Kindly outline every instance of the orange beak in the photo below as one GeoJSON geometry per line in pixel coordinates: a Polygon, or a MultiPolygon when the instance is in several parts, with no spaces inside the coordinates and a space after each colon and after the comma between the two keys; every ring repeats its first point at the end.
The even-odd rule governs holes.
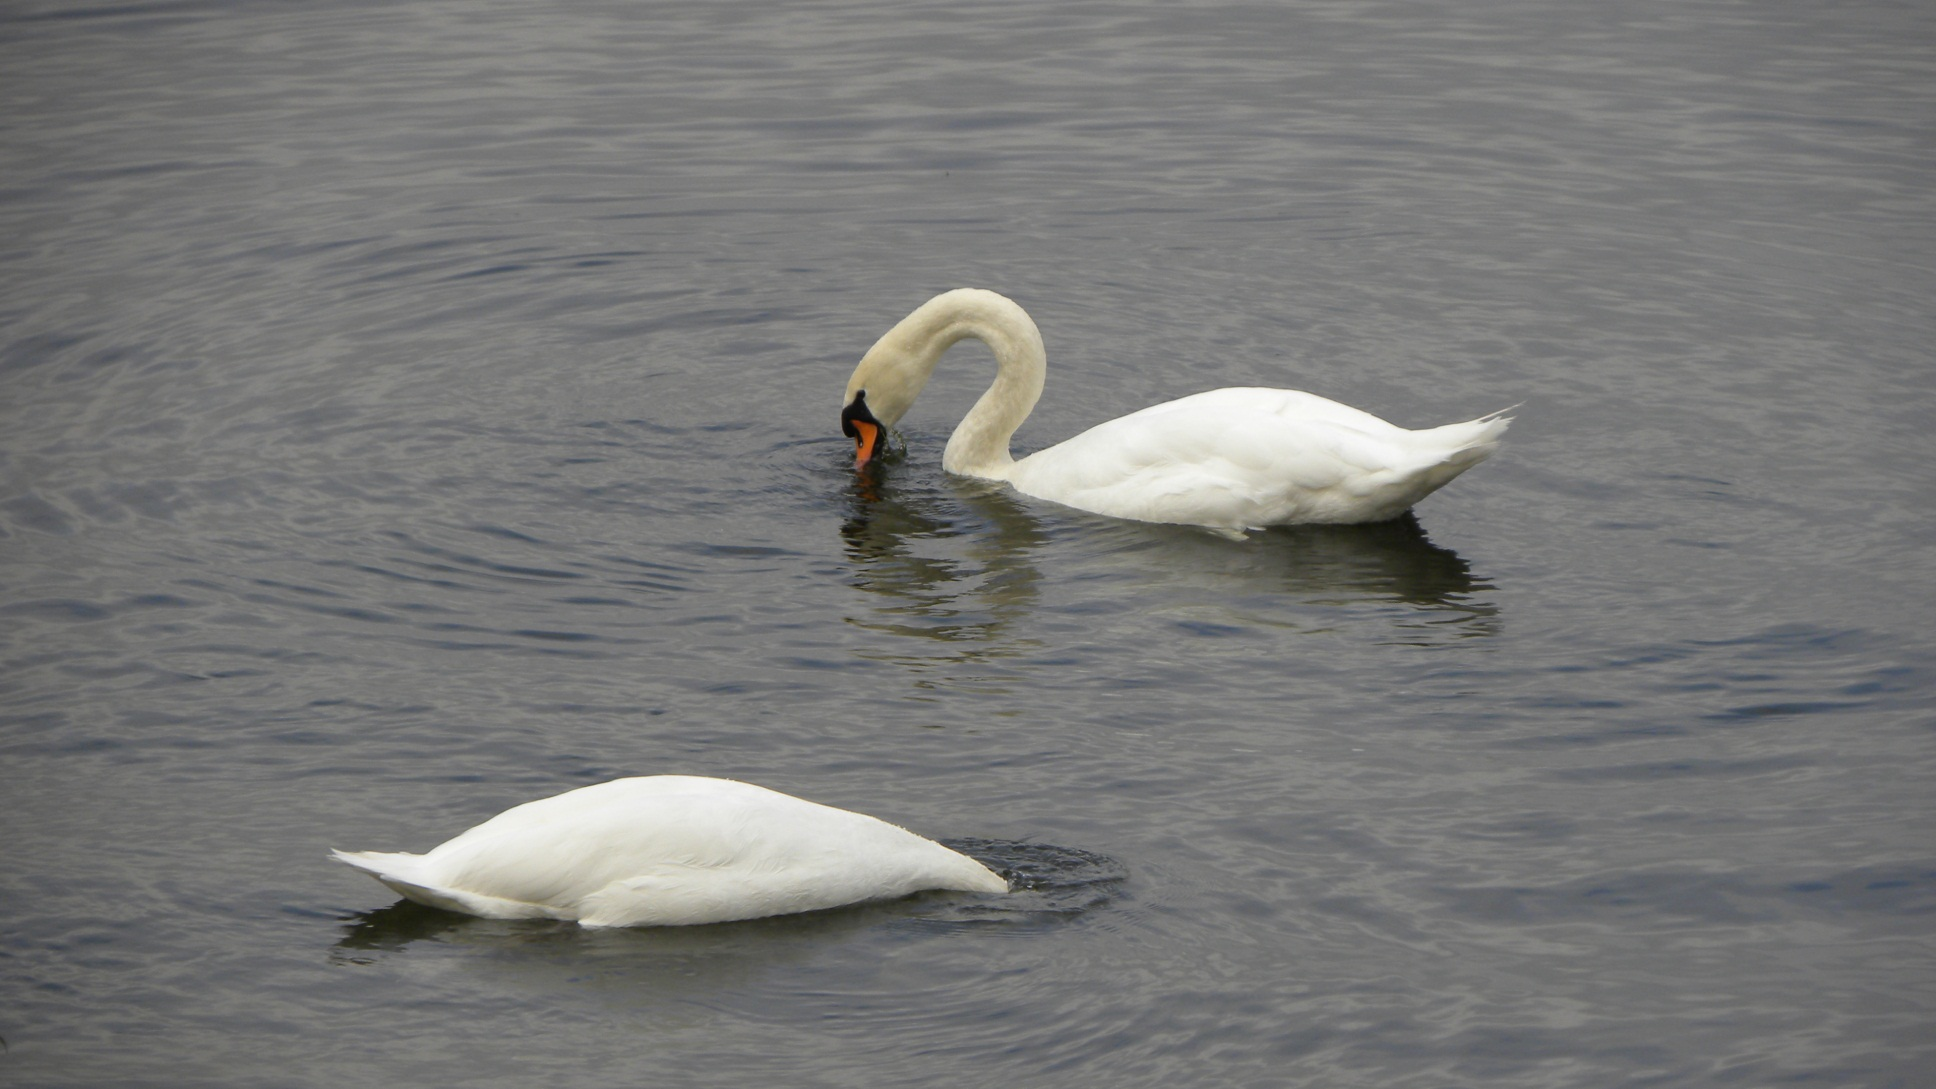
{"type": "Polygon", "coordinates": [[[879,454],[881,442],[884,431],[879,425],[871,422],[856,420],[853,424],[856,446],[856,469],[864,467],[879,454]]]}
{"type": "Polygon", "coordinates": [[[854,439],[856,446],[856,470],[864,467],[883,453],[887,435],[886,429],[873,415],[866,403],[866,390],[856,392],[853,400],[842,410],[841,427],[844,434],[854,439]]]}

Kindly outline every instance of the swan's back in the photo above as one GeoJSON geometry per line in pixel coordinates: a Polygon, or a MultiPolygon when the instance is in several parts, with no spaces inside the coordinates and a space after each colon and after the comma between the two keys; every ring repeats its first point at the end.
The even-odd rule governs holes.
{"type": "Polygon", "coordinates": [[[337,852],[338,857],[420,903],[492,917],[555,917],[595,926],[682,925],[805,911],[941,888],[988,892],[1006,891],[1006,882],[972,859],[878,819],[814,803],[746,783],[688,776],[658,776],[617,780],[514,807],[422,855],[337,852]]]}
{"type": "Polygon", "coordinates": [[[1109,516],[1237,530],[1278,524],[1371,522],[1391,519],[1490,454],[1510,420],[1497,416],[1413,432],[1360,410],[1301,391],[1247,387],[1214,390],[1156,405],[1097,426],[1065,442],[1018,461],[1007,478],[1021,492],[1109,516]]]}

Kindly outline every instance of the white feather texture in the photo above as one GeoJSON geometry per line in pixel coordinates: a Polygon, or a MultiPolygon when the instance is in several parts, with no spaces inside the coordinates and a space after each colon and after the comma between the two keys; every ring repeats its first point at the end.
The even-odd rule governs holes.
{"type": "Polygon", "coordinates": [[[487,918],[554,918],[596,927],[703,924],[823,909],[933,889],[1005,894],[1008,882],[973,859],[883,821],[737,781],[686,776],[624,778],[516,806],[423,854],[335,851],[333,857],[369,874],[412,901],[487,918]]]}
{"type": "Polygon", "coordinates": [[[1009,454],[1009,441],[1041,395],[1047,359],[1038,328],[1019,304],[989,290],[959,289],[934,297],[896,325],[862,358],[849,380],[844,402],[851,410],[858,398],[881,426],[892,427],[911,406],[947,347],[968,336],[985,341],[997,357],[997,378],[956,429],[944,452],[943,467],[951,473],[1007,482],[1024,494],[1111,517],[1208,527],[1233,537],[1249,529],[1281,524],[1377,522],[1392,519],[1493,452],[1511,419],[1501,414],[1414,432],[1367,413],[1308,393],[1270,388],[1223,388],[1160,404],[1102,424],[1018,461],[1009,454]]]}

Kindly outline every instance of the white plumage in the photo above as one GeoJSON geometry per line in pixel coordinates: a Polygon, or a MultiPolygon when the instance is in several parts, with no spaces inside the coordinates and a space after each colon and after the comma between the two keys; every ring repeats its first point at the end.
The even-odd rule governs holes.
{"type": "Polygon", "coordinates": [[[1134,520],[1204,526],[1234,537],[1249,529],[1281,524],[1377,522],[1392,519],[1491,453],[1511,420],[1500,414],[1424,430],[1406,430],[1352,407],[1296,390],[1229,387],[1170,401],[1112,420],[1017,461],[1010,456],[1008,442],[1040,397],[1047,363],[1039,331],[1025,311],[1010,299],[983,289],[956,289],[929,300],[885,334],[861,360],[847,384],[842,428],[856,439],[860,464],[879,454],[886,432],[914,402],[946,348],[966,336],[981,339],[995,352],[998,376],[954,432],[944,453],[943,467],[960,475],[1006,481],[1022,493],[1091,512],[1134,520]]]}
{"type": "Polygon", "coordinates": [[[936,889],[1004,894],[1008,882],[973,859],[871,816],[828,807],[747,783],[711,778],[669,775],[620,779],[516,806],[423,854],[335,851],[332,856],[374,877],[407,898],[430,906],[490,918],[554,918],[597,927],[701,924],[816,910],[936,889]]]}

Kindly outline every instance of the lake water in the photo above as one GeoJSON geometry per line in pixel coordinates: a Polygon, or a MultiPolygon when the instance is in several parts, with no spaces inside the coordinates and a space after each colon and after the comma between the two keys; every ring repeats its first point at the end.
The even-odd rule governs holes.
{"type": "Polygon", "coordinates": [[[0,17],[0,1082],[24,1086],[1712,1086],[1936,1084],[1936,43],[1936,6],[1891,2],[1313,3],[338,3],[13,1],[0,17]],[[848,370],[879,333],[934,292],[964,284],[1003,290],[1036,316],[1050,348],[1050,383],[1021,451],[1162,399],[1228,384],[1301,387],[1419,427],[1523,403],[1504,449],[1393,526],[1275,530],[1247,542],[1092,517],[941,473],[945,437],[992,372],[985,348],[958,347],[906,424],[907,456],[858,481],[837,418],[848,370]],[[734,776],[887,819],[1033,870],[1035,887],[998,903],[950,894],[737,925],[612,933],[405,909],[326,849],[424,849],[508,805],[626,773],[734,776]]]}

